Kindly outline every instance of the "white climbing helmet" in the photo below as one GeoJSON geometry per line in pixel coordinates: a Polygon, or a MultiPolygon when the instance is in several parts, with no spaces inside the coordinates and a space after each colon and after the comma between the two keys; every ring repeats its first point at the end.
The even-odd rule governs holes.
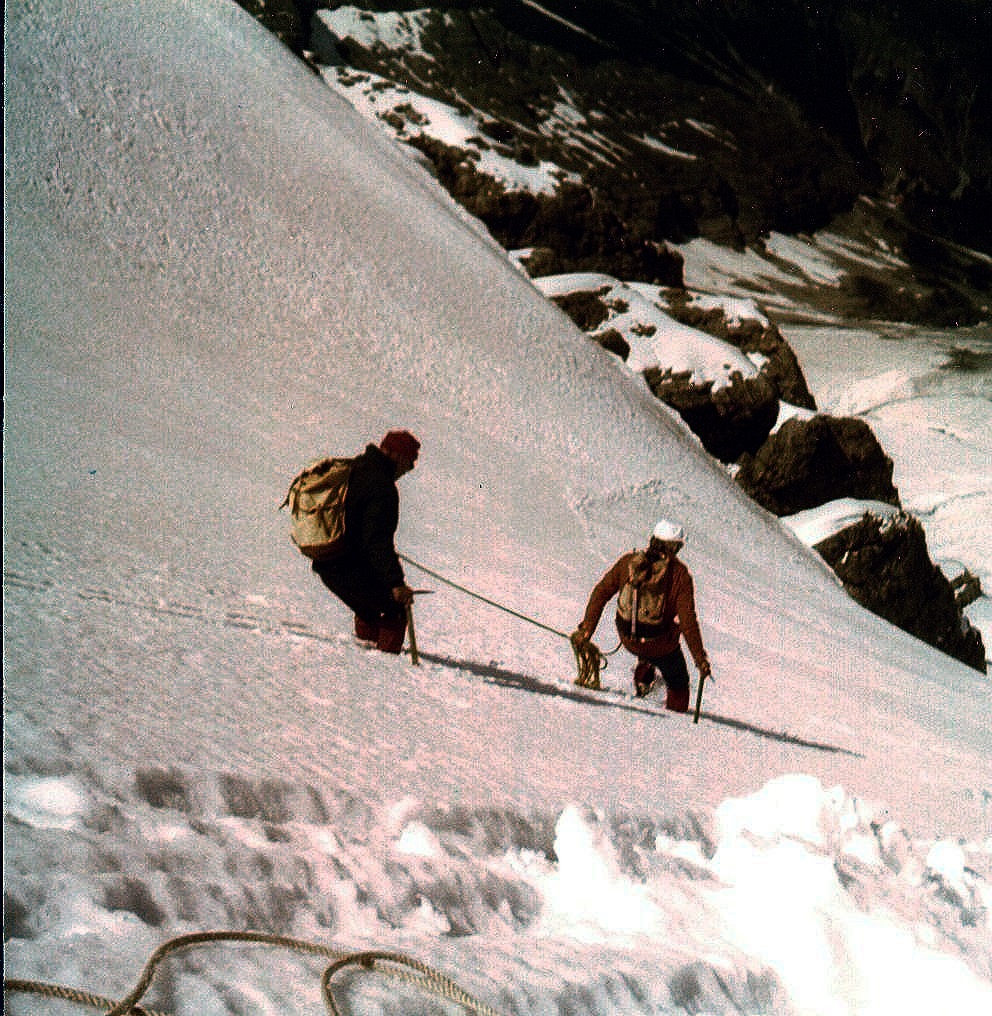
{"type": "Polygon", "coordinates": [[[682,544],[685,542],[685,532],[683,527],[666,519],[662,519],[657,522],[652,533],[652,539],[667,542],[672,542],[682,544]]]}

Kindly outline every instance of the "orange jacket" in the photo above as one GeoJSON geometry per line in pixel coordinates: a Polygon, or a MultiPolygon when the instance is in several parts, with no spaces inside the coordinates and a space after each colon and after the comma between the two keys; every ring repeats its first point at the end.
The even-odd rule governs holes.
{"type": "MultiPolygon", "coordinates": [[[[675,651],[679,644],[679,636],[683,636],[695,664],[699,669],[707,663],[707,656],[703,643],[695,608],[693,580],[687,567],[676,558],[671,558],[668,567],[672,569],[671,594],[675,607],[674,613],[677,618],[666,633],[656,637],[642,638],[628,635],[625,624],[618,625],[621,641],[625,648],[639,658],[654,659],[675,651]]],[[[580,627],[590,638],[594,634],[606,605],[629,581],[631,563],[637,555],[633,552],[624,555],[607,571],[593,589],[580,627]]]]}

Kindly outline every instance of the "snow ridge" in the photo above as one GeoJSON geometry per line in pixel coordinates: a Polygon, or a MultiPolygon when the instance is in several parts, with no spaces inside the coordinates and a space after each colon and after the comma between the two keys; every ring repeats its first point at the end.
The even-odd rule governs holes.
{"type": "MultiPolygon", "coordinates": [[[[783,777],[748,798],[726,800],[712,818],[688,810],[659,819],[568,804],[560,814],[524,813],[504,807],[441,807],[412,799],[373,805],[349,792],[346,782],[317,786],[222,771],[207,779],[179,766],[138,768],[128,793],[70,775],[68,752],[48,755],[59,776],[12,775],[7,780],[8,846],[20,858],[25,841],[45,856],[90,854],[95,873],[63,876],[58,915],[47,934],[89,939],[95,961],[140,966],[166,928],[175,935],[208,928],[247,928],[362,950],[389,940],[395,950],[414,949],[424,962],[468,970],[479,937],[487,942],[486,983],[504,985],[491,1003],[512,1012],[585,969],[572,996],[575,1012],[653,1013],[668,1007],[755,1012],[828,1012],[837,976],[870,1012],[893,1003],[892,963],[912,957],[912,967],[901,972],[900,1011],[911,1011],[922,996],[938,1008],[951,991],[961,1003],[982,999],[981,980],[992,973],[981,947],[992,891],[974,867],[992,865],[992,853],[944,841],[922,851],[895,822],[879,823],[867,804],[805,776],[783,777]],[[756,897],[773,918],[759,931],[750,917],[756,897]],[[660,979],[640,959],[646,946],[666,976],[660,979]],[[544,958],[538,968],[528,959],[536,948],[544,958]]],[[[297,999],[318,1001],[312,963],[283,961],[274,972],[262,957],[212,950],[209,969],[155,985],[154,1006],[172,1011],[213,1011],[248,1011],[288,975],[297,999]]],[[[368,995],[386,1012],[428,1012],[380,985],[368,995]]],[[[16,909],[10,918],[15,940],[29,943],[37,934],[31,916],[16,909]]],[[[18,867],[12,872],[24,892],[48,895],[40,875],[18,867]]],[[[79,978],[69,953],[46,976],[79,978]]],[[[462,974],[461,985],[484,996],[486,984],[462,974]]]]}

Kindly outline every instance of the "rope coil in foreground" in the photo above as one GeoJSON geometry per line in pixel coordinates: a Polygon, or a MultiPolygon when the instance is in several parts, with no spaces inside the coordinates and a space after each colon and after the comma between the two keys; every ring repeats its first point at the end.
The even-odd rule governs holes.
{"type": "Polygon", "coordinates": [[[140,1007],[137,1003],[149,988],[159,964],[171,954],[210,943],[237,942],[271,946],[322,957],[331,961],[321,979],[322,996],[330,1016],[342,1016],[331,989],[331,979],[349,965],[402,980],[421,990],[460,1005],[475,1016],[501,1016],[498,1012],[469,994],[448,977],[423,962],[401,954],[382,951],[345,951],[290,937],[245,931],[207,931],[178,936],[165,942],[154,951],[146,963],[134,989],[119,1002],[79,989],[21,979],[4,979],[4,992],[31,994],[70,1001],[92,1008],[105,1010],[105,1016],[166,1016],[161,1013],[140,1007]]]}

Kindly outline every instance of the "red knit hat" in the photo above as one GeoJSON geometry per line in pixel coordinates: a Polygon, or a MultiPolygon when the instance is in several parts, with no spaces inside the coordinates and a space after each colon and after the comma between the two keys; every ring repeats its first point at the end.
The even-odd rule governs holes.
{"type": "Polygon", "coordinates": [[[384,436],[379,446],[382,451],[392,458],[415,462],[419,454],[420,443],[416,437],[407,430],[391,430],[384,436]]]}

